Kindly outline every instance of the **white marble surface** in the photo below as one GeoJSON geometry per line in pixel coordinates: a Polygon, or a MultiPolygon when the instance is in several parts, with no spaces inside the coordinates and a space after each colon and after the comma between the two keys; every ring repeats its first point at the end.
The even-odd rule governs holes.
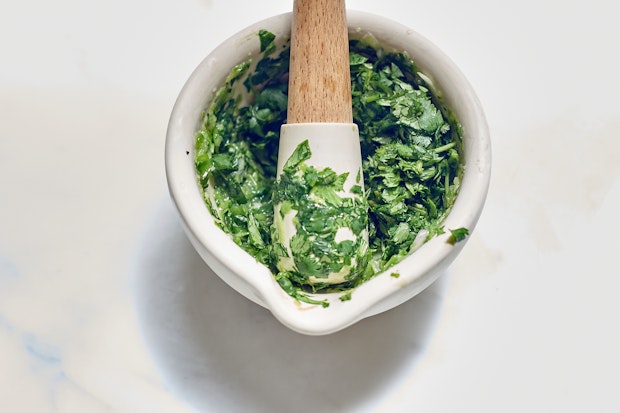
{"type": "Polygon", "coordinates": [[[254,20],[290,10],[290,0],[54,1],[31,0],[0,5],[0,412],[406,412],[620,412],[620,286],[617,259],[620,199],[619,6],[611,0],[493,2],[348,0],[348,7],[386,15],[419,31],[443,48],[469,77],[486,109],[493,139],[494,173],[486,210],[464,253],[438,283],[408,303],[329,337],[307,337],[288,331],[263,310],[228,288],[207,269],[185,240],[167,194],[163,169],[163,143],[168,116],[177,93],[194,66],[220,41],[254,20]]]}

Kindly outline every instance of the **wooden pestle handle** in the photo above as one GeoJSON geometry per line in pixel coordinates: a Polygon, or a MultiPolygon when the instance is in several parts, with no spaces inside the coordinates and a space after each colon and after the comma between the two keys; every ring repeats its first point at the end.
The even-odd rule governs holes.
{"type": "Polygon", "coordinates": [[[349,57],[348,32],[346,17],[345,0],[294,0],[291,40],[287,123],[353,123],[349,57]]]}

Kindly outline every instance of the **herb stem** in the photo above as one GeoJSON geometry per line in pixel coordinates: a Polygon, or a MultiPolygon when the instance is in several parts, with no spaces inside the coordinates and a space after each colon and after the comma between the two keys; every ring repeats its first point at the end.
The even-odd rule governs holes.
{"type": "Polygon", "coordinates": [[[444,145],[433,149],[433,152],[437,154],[443,152],[444,152],[454,147],[456,144],[455,142],[451,142],[449,143],[444,145]]]}

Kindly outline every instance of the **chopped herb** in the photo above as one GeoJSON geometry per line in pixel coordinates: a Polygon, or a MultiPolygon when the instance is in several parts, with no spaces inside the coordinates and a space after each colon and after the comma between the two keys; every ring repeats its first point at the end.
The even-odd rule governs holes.
{"type": "Polygon", "coordinates": [[[276,276],[276,280],[283,290],[292,297],[301,302],[316,305],[320,305],[325,308],[329,306],[329,303],[325,300],[316,300],[312,299],[302,290],[297,286],[293,285],[289,277],[284,273],[278,273],[276,276]]]}
{"type": "MultiPolygon", "coordinates": [[[[274,187],[273,200],[275,205],[284,204],[287,211],[292,216],[295,232],[289,241],[280,239],[277,224],[274,239],[275,243],[290,244],[290,250],[279,256],[276,266],[299,284],[312,286],[319,289],[332,284],[350,284],[364,272],[368,259],[368,247],[362,233],[366,230],[368,217],[367,208],[361,196],[345,192],[344,184],[348,174],[337,174],[330,168],[318,169],[305,163],[312,155],[307,139],[299,144],[283,166],[283,170],[274,187]],[[335,240],[340,230],[349,230],[351,236],[339,241],[335,240]]],[[[278,218],[277,222],[282,222],[286,215],[278,218]]]]}
{"type": "Polygon", "coordinates": [[[349,289],[347,290],[339,296],[340,301],[347,301],[351,300],[352,296],[352,289],[349,289]]]}
{"type": "Polygon", "coordinates": [[[448,243],[453,244],[453,245],[458,242],[462,241],[468,236],[469,232],[470,231],[466,228],[463,227],[452,230],[449,230],[451,234],[451,235],[448,239],[448,243]]]}
{"type": "Polygon", "coordinates": [[[260,41],[260,51],[266,56],[270,54],[275,51],[275,42],[274,44],[275,35],[267,30],[260,30],[258,34],[260,41]]]}
{"type": "MultiPolygon", "coordinates": [[[[203,124],[196,136],[195,165],[205,202],[216,222],[238,245],[270,269],[280,286],[290,295],[299,301],[326,306],[327,302],[310,299],[308,292],[333,291],[335,286],[307,283],[309,273],[319,278],[339,267],[322,248],[344,255],[355,251],[354,241],[336,243],[328,238],[324,244],[308,242],[308,234],[323,236],[321,231],[331,225],[326,217],[336,217],[347,200],[338,196],[338,189],[344,179],[332,171],[317,170],[305,164],[310,149],[302,147],[286,164],[290,172],[303,169],[303,180],[293,174],[279,184],[275,183],[280,127],[286,121],[289,51],[288,44],[278,50],[273,33],[262,30],[258,35],[262,54],[256,62],[247,61],[235,66],[205,113],[203,124]],[[277,263],[289,253],[273,229],[273,206],[280,191],[289,191],[300,200],[303,196],[321,200],[321,208],[305,208],[285,202],[280,207],[281,215],[296,210],[304,214],[307,234],[291,239],[297,271],[279,271],[277,263]]],[[[349,297],[351,289],[391,267],[409,255],[420,232],[426,233],[426,240],[444,232],[442,223],[457,196],[462,172],[460,157],[460,126],[406,53],[392,53],[381,49],[373,37],[367,36],[362,39],[350,41],[350,57],[354,122],[359,126],[365,192],[359,187],[351,190],[367,201],[368,213],[358,212],[359,221],[349,227],[357,234],[368,222],[369,240],[368,253],[361,263],[361,270],[335,289],[343,292],[341,299],[349,297]]],[[[457,242],[467,236],[467,229],[452,230],[451,240],[457,242]]],[[[338,217],[339,226],[346,218],[338,217]]]]}
{"type": "Polygon", "coordinates": [[[292,155],[288,158],[283,167],[283,171],[286,173],[294,174],[299,166],[303,161],[308,160],[311,156],[311,152],[307,139],[300,144],[296,148],[292,155]]]}
{"type": "Polygon", "coordinates": [[[401,275],[397,272],[394,272],[390,273],[390,276],[394,278],[399,278],[400,276],[401,275]]]}

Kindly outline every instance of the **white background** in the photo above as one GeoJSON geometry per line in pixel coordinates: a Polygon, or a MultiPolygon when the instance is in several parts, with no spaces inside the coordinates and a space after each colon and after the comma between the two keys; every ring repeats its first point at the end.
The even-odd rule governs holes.
{"type": "Polygon", "coordinates": [[[305,337],[285,329],[267,312],[228,288],[200,261],[184,237],[167,194],[163,165],[163,149],[167,120],[179,90],[195,66],[220,42],[253,21],[291,10],[293,1],[189,0],[161,1],[31,0],[0,4],[0,411],[5,412],[405,412],[620,412],[620,315],[618,253],[620,190],[620,80],[618,6],[611,0],[572,1],[526,0],[520,2],[348,0],[347,7],[387,16],[422,33],[449,54],[473,84],[486,111],[491,131],[494,157],[491,187],[483,216],[461,256],[436,284],[410,302],[329,337],[305,337]]]}

